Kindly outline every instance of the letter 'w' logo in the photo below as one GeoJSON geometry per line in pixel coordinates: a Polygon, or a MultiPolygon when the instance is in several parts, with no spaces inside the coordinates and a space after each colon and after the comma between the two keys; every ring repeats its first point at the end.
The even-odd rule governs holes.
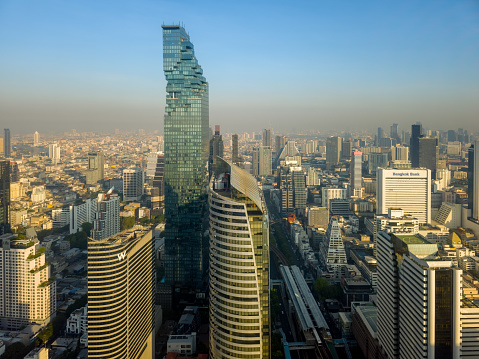
{"type": "Polygon", "coordinates": [[[119,261],[123,260],[126,256],[126,252],[126,251],[119,254],[117,254],[118,258],[119,261]]]}

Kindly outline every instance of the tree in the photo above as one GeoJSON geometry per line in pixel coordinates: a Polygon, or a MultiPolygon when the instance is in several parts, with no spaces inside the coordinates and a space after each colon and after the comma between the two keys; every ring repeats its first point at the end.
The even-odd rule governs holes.
{"type": "Polygon", "coordinates": [[[279,314],[281,309],[279,302],[279,299],[278,294],[276,289],[272,289],[270,293],[271,307],[271,315],[272,319],[276,318],[279,314]]]}
{"type": "Polygon", "coordinates": [[[316,293],[322,297],[327,297],[327,293],[329,288],[329,283],[326,279],[322,278],[317,278],[315,282],[313,287],[316,292],[316,293]]]}
{"type": "Polygon", "coordinates": [[[44,343],[47,343],[49,339],[53,336],[53,327],[52,323],[49,323],[46,327],[41,330],[37,337],[44,343]]]}
{"type": "Polygon", "coordinates": [[[25,351],[26,348],[24,344],[20,342],[16,342],[7,347],[4,353],[1,357],[3,359],[20,359],[24,357],[27,353],[25,351]]]}
{"type": "Polygon", "coordinates": [[[120,221],[122,231],[128,229],[132,228],[135,224],[135,217],[131,216],[129,217],[122,217],[120,221]]]}
{"type": "Polygon", "coordinates": [[[86,233],[87,236],[90,237],[91,233],[92,228],[93,230],[93,225],[89,222],[85,222],[81,224],[82,230],[82,231],[86,233]]]}

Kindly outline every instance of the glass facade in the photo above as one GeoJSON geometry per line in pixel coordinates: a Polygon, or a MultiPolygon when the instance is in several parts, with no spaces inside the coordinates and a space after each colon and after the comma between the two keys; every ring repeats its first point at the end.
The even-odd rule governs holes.
{"type": "Polygon", "coordinates": [[[166,111],[164,120],[165,170],[164,180],[165,192],[165,212],[166,222],[165,251],[166,283],[180,286],[197,287],[202,284],[204,269],[204,249],[202,243],[203,222],[206,214],[206,196],[209,128],[208,85],[194,53],[194,48],[189,36],[181,26],[174,25],[168,26],[163,25],[163,49],[164,71],[167,82],[166,111]]]}

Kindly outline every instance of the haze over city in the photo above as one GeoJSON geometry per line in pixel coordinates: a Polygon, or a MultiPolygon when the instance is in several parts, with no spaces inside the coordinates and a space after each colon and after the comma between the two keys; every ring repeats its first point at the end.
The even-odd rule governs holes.
{"type": "Polygon", "coordinates": [[[78,2],[5,0],[0,3],[0,42],[2,49],[0,60],[0,123],[16,133],[32,133],[41,127],[42,132],[61,132],[75,128],[80,131],[103,131],[114,128],[130,130],[141,128],[163,132],[166,81],[162,67],[162,24],[184,24],[195,45],[196,55],[207,75],[210,88],[210,124],[220,124],[225,131],[256,131],[269,126],[281,131],[364,129],[370,130],[396,122],[403,129],[420,120],[425,128],[448,129],[451,123],[477,132],[479,64],[479,5],[477,1],[411,1],[280,2],[150,1],[84,1],[78,2]]]}

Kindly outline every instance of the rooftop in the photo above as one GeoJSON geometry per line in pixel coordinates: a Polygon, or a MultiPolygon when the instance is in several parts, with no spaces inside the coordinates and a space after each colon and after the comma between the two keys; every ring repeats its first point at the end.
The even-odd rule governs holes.
{"type": "Polygon", "coordinates": [[[401,235],[395,234],[396,236],[406,244],[410,245],[411,244],[431,244],[430,242],[421,236],[420,235],[410,234],[399,234],[401,235]]]}

